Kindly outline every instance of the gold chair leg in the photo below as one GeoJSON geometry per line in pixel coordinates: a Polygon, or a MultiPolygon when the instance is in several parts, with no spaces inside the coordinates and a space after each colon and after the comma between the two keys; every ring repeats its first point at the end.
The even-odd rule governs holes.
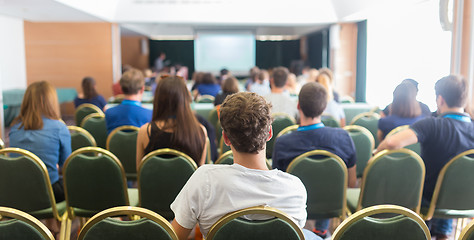
{"type": "Polygon", "coordinates": [[[60,240],[70,240],[71,230],[71,223],[72,221],[68,216],[67,212],[65,212],[62,217],[61,224],[60,236],[60,240]]]}

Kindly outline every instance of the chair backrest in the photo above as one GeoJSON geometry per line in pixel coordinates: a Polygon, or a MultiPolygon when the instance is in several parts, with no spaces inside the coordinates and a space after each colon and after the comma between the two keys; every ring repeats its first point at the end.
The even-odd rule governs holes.
{"type": "Polygon", "coordinates": [[[297,157],[288,165],[287,172],[300,178],[307,190],[307,211],[309,219],[317,219],[339,217],[343,219],[345,217],[346,207],[347,172],[347,167],[341,158],[336,155],[324,150],[313,150],[297,157]]]}
{"type": "Polygon", "coordinates": [[[280,131],[276,137],[277,138],[283,135],[296,131],[298,129],[299,125],[292,125],[290,126],[289,126],[280,131]]]}
{"type": "Polygon", "coordinates": [[[60,219],[47,169],[44,163],[35,155],[29,151],[17,148],[5,148],[0,151],[0,206],[9,207],[17,209],[28,213],[38,218],[53,218],[60,219]],[[43,210],[51,208],[51,211],[44,212],[43,210]]]}
{"type": "Polygon", "coordinates": [[[93,136],[86,130],[80,127],[74,126],[67,126],[69,130],[71,137],[71,150],[74,151],[80,148],[85,147],[97,147],[96,142],[93,136]]]}
{"type": "Polygon", "coordinates": [[[68,214],[71,219],[75,216],[86,217],[90,217],[99,212],[110,207],[128,205],[129,203],[125,173],[120,161],[111,153],[104,149],[96,147],[85,147],[75,151],[68,157],[63,166],[63,176],[65,195],[68,214]],[[90,156],[91,153],[96,156],[90,156]]]}
{"type": "Polygon", "coordinates": [[[104,114],[102,110],[96,106],[92,104],[86,103],[79,105],[75,111],[75,116],[76,126],[80,126],[84,118],[88,115],[93,113],[97,113],[102,115],[103,116],[104,114]]]}
{"type": "Polygon", "coordinates": [[[377,136],[378,126],[378,120],[380,119],[380,115],[376,113],[372,112],[365,112],[367,113],[363,113],[359,114],[353,118],[350,125],[358,125],[366,128],[371,132],[373,137],[375,141],[375,147],[377,147],[379,143],[377,136]]]}
{"type": "Polygon", "coordinates": [[[357,210],[371,206],[383,204],[392,204],[405,207],[419,213],[425,175],[425,168],[423,160],[413,151],[406,149],[400,149],[396,150],[384,150],[375,155],[368,164],[363,175],[357,210]]]}
{"type": "Polygon", "coordinates": [[[43,240],[55,240],[54,236],[46,226],[37,219],[30,215],[17,209],[5,207],[0,207],[0,216],[3,218],[12,218],[8,220],[3,219],[0,223],[0,239],[20,239],[43,240]]]}
{"type": "Polygon", "coordinates": [[[469,150],[459,154],[452,159],[443,167],[438,176],[434,191],[428,212],[425,217],[426,220],[437,216],[437,210],[442,213],[448,210],[456,210],[454,215],[450,214],[453,217],[467,218],[468,217],[474,217],[474,191],[471,186],[472,181],[474,181],[474,174],[472,174],[474,167],[474,149],[469,150]]]}
{"type": "MultiPolygon", "coordinates": [[[[416,143],[404,147],[404,148],[409,149],[415,152],[419,155],[421,154],[421,147],[420,143],[416,143]]],[[[386,136],[387,137],[392,135],[396,133],[409,128],[409,125],[402,125],[404,126],[400,126],[390,131],[386,136]]]]}
{"type": "Polygon", "coordinates": [[[421,217],[409,209],[400,206],[392,205],[378,205],[376,206],[369,207],[355,213],[340,224],[336,229],[332,237],[333,240],[372,239],[396,240],[400,239],[409,240],[431,240],[429,229],[421,217]]]}
{"type": "Polygon", "coordinates": [[[210,111],[207,120],[211,123],[215,130],[216,135],[216,139],[219,144],[222,134],[222,127],[221,127],[218,115],[218,107],[216,107],[210,111]]]}
{"type": "Polygon", "coordinates": [[[174,219],[174,214],[170,208],[170,205],[174,200],[191,175],[192,175],[197,168],[195,161],[187,155],[181,152],[171,149],[166,148],[153,151],[145,156],[140,164],[138,172],[139,206],[149,209],[159,214],[169,220],[174,219]]]}
{"type": "Polygon", "coordinates": [[[288,215],[281,211],[280,210],[269,207],[258,206],[244,209],[227,214],[216,222],[211,228],[206,237],[207,240],[221,240],[246,239],[251,240],[255,239],[292,240],[304,240],[303,232],[288,215]],[[249,220],[242,217],[246,215],[257,215],[255,214],[268,216],[268,220],[249,220]]]}
{"type": "Polygon", "coordinates": [[[334,116],[327,114],[323,114],[321,117],[321,121],[325,126],[330,127],[341,127],[340,123],[334,116]]]}
{"type": "Polygon", "coordinates": [[[130,239],[139,240],[157,239],[168,240],[178,240],[178,238],[170,223],[165,219],[152,211],[143,208],[126,206],[121,206],[104,210],[94,216],[84,225],[79,234],[78,240],[101,240],[105,239],[126,240],[130,239]],[[127,216],[136,216],[141,217],[136,220],[124,221],[112,217],[127,216]]]}
{"type": "Polygon", "coordinates": [[[465,227],[464,227],[458,239],[461,240],[474,240],[474,221],[472,221],[465,227]]]}
{"type": "Polygon", "coordinates": [[[108,136],[106,144],[106,149],[115,155],[121,162],[124,168],[127,179],[131,180],[135,180],[137,175],[136,166],[137,166],[136,159],[136,151],[137,139],[139,128],[135,126],[126,125],[114,129],[108,136]]]}
{"type": "Polygon", "coordinates": [[[273,148],[276,136],[280,133],[279,132],[286,128],[295,124],[296,124],[296,120],[291,116],[285,113],[273,113],[272,116],[273,120],[272,124],[273,136],[266,144],[266,149],[267,157],[271,158],[272,156],[273,148]]]}
{"type": "Polygon", "coordinates": [[[82,122],[81,127],[86,130],[93,136],[96,141],[97,146],[106,149],[107,131],[105,116],[102,114],[97,113],[93,113],[93,114],[88,115],[84,118],[82,122]]]}
{"type": "Polygon", "coordinates": [[[352,139],[355,145],[357,162],[356,163],[356,173],[358,178],[362,177],[363,173],[368,161],[372,157],[372,153],[374,149],[375,145],[374,139],[371,133],[365,128],[361,126],[355,125],[348,125],[342,129],[346,130],[352,139]]]}
{"type": "Polygon", "coordinates": [[[214,96],[210,95],[203,95],[199,97],[197,101],[199,103],[213,103],[215,98],[214,96]]]}

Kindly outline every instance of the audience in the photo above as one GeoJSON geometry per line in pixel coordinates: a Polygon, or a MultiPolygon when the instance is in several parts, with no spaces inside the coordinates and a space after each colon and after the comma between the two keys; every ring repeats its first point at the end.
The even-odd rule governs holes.
{"type": "Polygon", "coordinates": [[[214,97],[219,93],[220,89],[221,89],[219,84],[217,84],[216,78],[210,73],[204,73],[202,76],[201,81],[197,86],[193,93],[194,93],[194,97],[197,98],[198,96],[209,95],[214,97]]]}
{"type": "Polygon", "coordinates": [[[239,92],[239,84],[237,79],[233,77],[229,77],[225,79],[222,84],[222,91],[216,95],[214,102],[215,107],[216,106],[222,104],[226,97],[235,93],[239,92]]]}
{"type": "Polygon", "coordinates": [[[256,66],[252,68],[251,68],[249,72],[249,78],[246,80],[245,85],[245,89],[246,91],[250,91],[250,88],[253,83],[253,82],[257,81],[258,74],[260,71],[260,69],[256,66]]]}
{"type": "Polygon", "coordinates": [[[289,93],[284,91],[284,89],[289,73],[287,68],[283,67],[278,67],[273,70],[273,74],[270,80],[271,86],[271,93],[264,98],[272,104],[272,113],[286,113],[292,117],[296,119],[298,118],[298,112],[296,104],[294,100],[290,98],[289,93]]]}
{"type": "Polygon", "coordinates": [[[420,105],[416,99],[416,89],[412,84],[408,83],[402,83],[396,87],[393,93],[393,101],[390,108],[390,114],[386,117],[380,119],[378,123],[378,129],[377,137],[381,142],[389,132],[395,128],[399,126],[406,125],[410,125],[424,117],[421,113],[420,105]]]}
{"type": "MultiPolygon", "coordinates": [[[[425,104],[419,101],[418,102],[420,106],[422,116],[431,116],[432,114],[428,106],[425,104]]],[[[415,95],[415,99],[418,92],[418,82],[412,79],[406,79],[402,81],[402,83],[411,84],[416,90],[415,95]]],[[[385,107],[385,108],[381,113],[381,117],[389,116],[390,114],[391,103],[389,105],[385,107]]]]}
{"type": "MultiPolygon", "coordinates": [[[[197,169],[187,182],[170,207],[175,215],[172,225],[180,240],[187,239],[193,227],[198,223],[202,232],[205,237],[212,225],[224,215],[237,210],[260,205],[274,207],[287,213],[300,227],[304,226],[306,219],[306,190],[301,181],[296,177],[278,170],[267,170],[265,152],[266,142],[272,137],[270,106],[263,98],[254,93],[237,93],[226,98],[221,107],[220,121],[222,125],[224,142],[231,147],[234,158],[234,165],[205,165],[197,169]]],[[[304,230],[306,239],[320,239],[311,232],[304,230]]]]}
{"type": "Polygon", "coordinates": [[[292,95],[297,95],[299,92],[301,88],[300,84],[297,81],[296,75],[292,73],[291,72],[288,76],[286,85],[285,86],[285,90],[289,92],[292,95]]]}
{"type": "Polygon", "coordinates": [[[191,157],[199,166],[204,164],[206,155],[206,141],[207,137],[206,130],[197,120],[190,108],[191,97],[183,80],[178,77],[167,77],[159,81],[156,90],[153,105],[153,115],[151,121],[140,128],[137,139],[137,168],[143,157],[147,154],[155,150],[163,148],[171,148],[183,152],[191,157]]]}
{"type": "Polygon", "coordinates": [[[130,69],[123,74],[120,80],[120,84],[124,95],[124,100],[118,105],[106,110],[105,115],[107,127],[107,132],[109,133],[116,128],[125,125],[130,125],[140,127],[144,124],[150,122],[152,114],[152,111],[141,106],[141,102],[144,89],[144,77],[141,71],[136,69],[130,69]]]}
{"type": "Polygon", "coordinates": [[[250,92],[253,92],[259,94],[260,96],[264,96],[270,94],[271,90],[270,91],[269,75],[268,71],[264,70],[260,70],[260,71],[257,76],[257,77],[254,82],[250,85],[250,92]]]}
{"type": "MultiPolygon", "coordinates": [[[[354,144],[351,138],[347,132],[340,128],[325,127],[321,120],[321,116],[326,106],[328,99],[326,89],[319,83],[312,82],[304,85],[299,94],[298,110],[300,117],[300,126],[297,131],[283,135],[276,139],[273,154],[273,167],[285,171],[292,160],[302,154],[314,150],[325,150],[337,155],[344,161],[348,169],[348,187],[355,187],[356,183],[356,153],[354,144]]],[[[321,219],[316,221],[316,225],[313,231],[325,239],[329,225],[329,219],[321,219]]]]}
{"type": "MultiPolygon", "coordinates": [[[[433,117],[423,119],[418,121],[405,130],[388,137],[378,145],[377,152],[386,149],[398,149],[419,142],[421,145],[421,156],[425,164],[426,172],[422,200],[422,205],[428,207],[431,200],[436,182],[440,171],[448,161],[458,154],[467,150],[474,149],[474,125],[469,115],[464,112],[468,97],[468,83],[462,76],[451,75],[442,78],[436,82],[435,86],[436,100],[439,116],[435,118],[433,117]]],[[[433,218],[429,224],[431,227],[431,234],[435,236],[437,240],[449,239],[448,236],[452,229],[452,219],[437,219],[433,218]]]]}
{"type": "Polygon", "coordinates": [[[82,93],[77,96],[74,100],[74,104],[76,108],[80,105],[85,103],[89,103],[94,105],[101,109],[102,110],[104,110],[104,108],[107,103],[103,96],[99,95],[96,90],[96,83],[93,77],[85,77],[82,81],[82,93]]]}
{"type": "Polygon", "coordinates": [[[324,114],[327,114],[332,116],[338,121],[339,121],[341,127],[345,126],[345,114],[343,108],[335,101],[334,97],[334,93],[332,83],[332,77],[327,72],[323,72],[319,71],[321,72],[316,79],[318,83],[319,83],[326,89],[327,93],[327,106],[325,110],[324,109],[324,114]]]}
{"type": "Polygon", "coordinates": [[[56,90],[49,82],[43,81],[31,83],[26,90],[21,107],[19,116],[14,121],[9,134],[10,143],[10,147],[22,148],[31,152],[37,156],[43,161],[47,168],[53,191],[56,202],[60,202],[65,200],[62,177],[59,176],[58,167],[61,168],[67,158],[71,153],[71,137],[68,129],[60,117],[59,105],[56,90]]]}

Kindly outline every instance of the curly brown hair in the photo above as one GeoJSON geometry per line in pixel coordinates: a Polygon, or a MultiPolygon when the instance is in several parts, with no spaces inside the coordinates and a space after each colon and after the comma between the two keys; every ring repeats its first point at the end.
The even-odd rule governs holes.
{"type": "Polygon", "coordinates": [[[220,107],[220,120],[223,131],[226,134],[235,150],[239,152],[250,153],[255,154],[264,149],[269,135],[269,132],[272,121],[271,112],[271,104],[269,103],[262,97],[257,94],[248,92],[240,92],[227,97],[220,107]]]}

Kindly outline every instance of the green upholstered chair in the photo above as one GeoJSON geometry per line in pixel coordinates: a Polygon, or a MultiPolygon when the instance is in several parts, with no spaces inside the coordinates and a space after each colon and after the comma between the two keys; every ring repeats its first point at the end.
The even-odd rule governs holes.
{"type": "Polygon", "coordinates": [[[30,215],[17,209],[5,207],[0,207],[0,216],[2,217],[2,221],[0,221],[0,239],[5,240],[19,240],[23,239],[34,240],[55,240],[54,236],[46,226],[37,219],[30,215]]]}
{"type": "Polygon", "coordinates": [[[104,114],[102,110],[96,106],[92,104],[86,103],[79,105],[75,111],[75,116],[76,126],[80,126],[84,118],[88,115],[94,113],[98,113],[104,116],[104,114]]]}
{"type": "Polygon", "coordinates": [[[220,156],[221,156],[225,153],[231,150],[231,147],[226,145],[224,142],[224,138],[222,136],[219,142],[219,148],[220,156]]]}
{"type": "Polygon", "coordinates": [[[269,207],[258,206],[244,209],[233,212],[226,215],[217,221],[211,228],[207,235],[206,240],[235,240],[239,239],[256,240],[265,239],[280,240],[304,240],[303,232],[293,221],[287,214],[277,209],[269,207]],[[266,220],[250,220],[242,218],[242,216],[251,214],[266,215],[270,218],[266,220]]]}
{"type": "Polygon", "coordinates": [[[297,157],[288,165],[287,172],[300,178],[307,190],[307,207],[308,219],[324,219],[337,217],[343,219],[345,218],[346,210],[347,169],[346,165],[341,158],[336,155],[324,150],[313,150],[297,157]]]}
{"type": "Polygon", "coordinates": [[[126,176],[128,180],[136,180],[137,176],[136,150],[137,142],[137,137],[139,129],[138,127],[126,125],[114,129],[108,136],[106,144],[106,149],[112,153],[120,160],[125,171],[126,176]]]}
{"type": "Polygon", "coordinates": [[[276,138],[277,138],[283,135],[296,131],[298,129],[299,125],[293,125],[289,126],[280,131],[276,136],[276,138]]]}
{"type": "Polygon", "coordinates": [[[372,157],[372,153],[374,149],[375,145],[374,139],[371,133],[365,128],[361,126],[355,125],[349,125],[342,128],[347,131],[354,143],[356,151],[356,159],[357,157],[356,166],[356,173],[358,178],[362,177],[363,173],[368,161],[372,157]]]}
{"type": "Polygon", "coordinates": [[[218,107],[215,108],[209,112],[208,121],[211,123],[215,130],[216,135],[216,139],[217,143],[219,143],[222,136],[222,127],[221,127],[218,115],[218,107]]]}
{"type": "Polygon", "coordinates": [[[465,218],[474,218],[474,190],[471,185],[474,180],[474,174],[472,174],[474,170],[474,149],[472,149],[459,154],[452,159],[443,167],[438,176],[431,202],[428,209],[422,208],[421,212],[425,220],[428,220],[432,218],[456,218],[460,219],[465,218]]]}
{"type": "Polygon", "coordinates": [[[465,227],[464,227],[458,239],[461,240],[474,240],[474,221],[472,221],[465,227]]]}
{"type": "Polygon", "coordinates": [[[371,132],[373,137],[375,141],[375,147],[377,147],[379,143],[379,142],[377,138],[378,124],[378,120],[380,119],[380,115],[376,113],[372,112],[365,112],[367,113],[362,113],[354,117],[350,125],[358,125],[366,128],[371,132]]]}
{"type": "Polygon", "coordinates": [[[195,161],[187,155],[181,152],[171,149],[166,148],[156,150],[144,156],[138,171],[139,206],[149,209],[159,214],[170,221],[174,218],[174,214],[170,208],[170,205],[174,200],[191,175],[192,175],[197,168],[195,161]]]}
{"type": "Polygon", "coordinates": [[[39,219],[52,218],[59,220],[64,212],[66,207],[65,201],[56,204],[47,169],[45,165],[37,156],[30,152],[19,148],[5,148],[0,151],[0,206],[14,208],[25,212],[39,219]]]}
{"type": "Polygon", "coordinates": [[[147,209],[137,207],[121,206],[108,209],[101,212],[92,217],[84,226],[79,233],[78,240],[102,240],[106,239],[125,240],[133,239],[136,240],[147,240],[151,239],[168,240],[178,240],[178,238],[170,223],[165,219],[159,215],[147,209]],[[140,218],[134,220],[126,221],[115,218],[121,216],[135,216],[140,218]]]}
{"type": "Polygon", "coordinates": [[[281,131],[287,127],[296,124],[296,120],[291,116],[285,113],[273,113],[272,116],[273,120],[272,124],[273,136],[266,144],[266,155],[268,158],[272,158],[273,148],[276,137],[279,133],[281,131]]]}
{"type": "Polygon", "coordinates": [[[214,101],[215,97],[211,95],[201,95],[203,96],[199,96],[196,102],[199,103],[214,103],[214,101]]]}
{"type": "Polygon", "coordinates": [[[86,130],[93,136],[96,141],[97,146],[105,149],[106,147],[107,135],[107,130],[105,116],[102,114],[98,113],[94,113],[89,115],[84,118],[81,124],[81,127],[86,130]]]}
{"type": "Polygon", "coordinates": [[[108,208],[118,206],[138,206],[138,193],[137,189],[127,189],[127,185],[124,170],[120,162],[115,155],[104,149],[96,147],[86,147],[74,151],[67,159],[63,167],[63,177],[65,194],[67,205],[67,210],[68,218],[72,219],[77,216],[80,217],[91,217],[101,211],[108,208]]]}
{"type": "MultiPolygon", "coordinates": [[[[234,162],[233,154],[231,150],[229,150],[226,152],[218,158],[214,164],[223,164],[232,165],[234,162]]],[[[268,168],[268,169],[272,169],[270,161],[267,158],[266,160],[266,164],[268,168]]]]}
{"type": "Polygon", "coordinates": [[[330,127],[336,127],[340,128],[341,127],[340,123],[336,118],[331,115],[325,114],[324,113],[321,117],[321,121],[325,126],[330,127]]]}
{"type": "Polygon", "coordinates": [[[71,137],[71,150],[74,151],[80,148],[85,147],[97,147],[94,137],[86,130],[80,127],[74,126],[67,126],[69,130],[71,137]]]}
{"type": "MultiPolygon", "coordinates": [[[[404,147],[404,148],[409,149],[415,152],[419,155],[421,154],[421,148],[420,143],[416,143],[404,147]]],[[[390,131],[386,136],[387,137],[395,134],[401,131],[409,128],[409,125],[402,125],[404,126],[400,126],[390,131]]]]}
{"type": "Polygon", "coordinates": [[[421,197],[423,188],[425,173],[425,167],[422,159],[413,151],[406,149],[399,149],[397,150],[384,150],[375,155],[369,162],[364,172],[360,189],[356,188],[348,189],[347,198],[349,211],[354,212],[366,207],[383,204],[392,204],[402,206],[410,209],[418,213],[420,212],[421,197]]]}
{"type": "Polygon", "coordinates": [[[421,217],[409,209],[400,206],[392,205],[378,205],[363,209],[350,216],[337,227],[332,237],[332,240],[352,240],[356,239],[375,240],[397,240],[401,239],[408,240],[431,240],[429,229],[421,217]]]}

